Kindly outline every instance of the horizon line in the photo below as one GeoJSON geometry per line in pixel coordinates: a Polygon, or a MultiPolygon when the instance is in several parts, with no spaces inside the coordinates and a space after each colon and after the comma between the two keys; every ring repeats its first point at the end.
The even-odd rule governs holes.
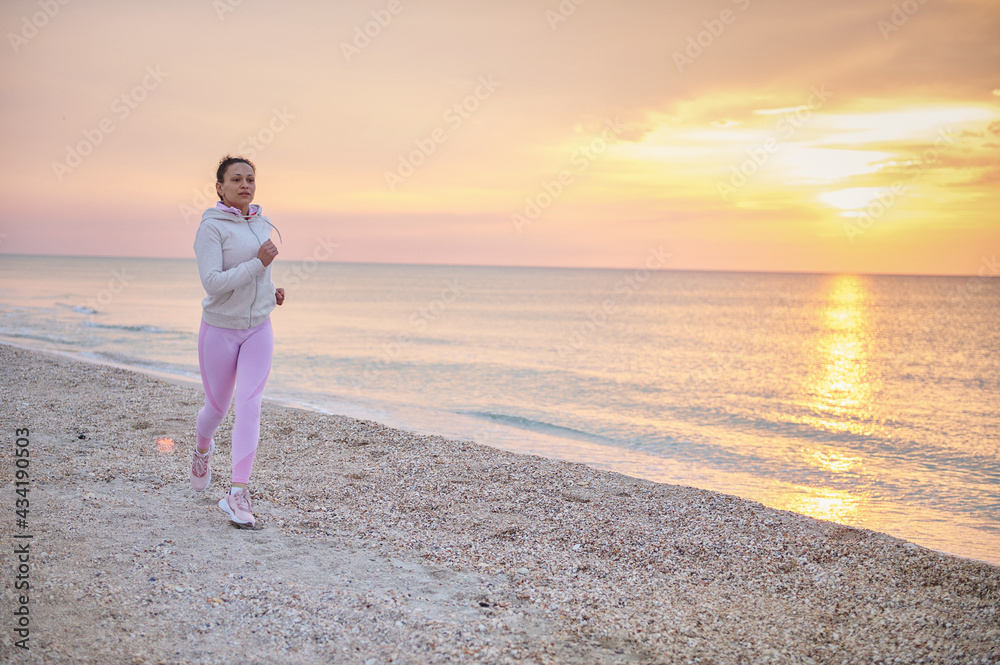
{"type": "MultiPolygon", "coordinates": [[[[970,277],[991,278],[1000,277],[1000,273],[991,275],[943,273],[928,274],[924,273],[861,272],[849,271],[785,271],[777,270],[689,268],[685,269],[670,268],[620,267],[576,266],[517,265],[497,264],[460,264],[363,261],[317,261],[317,263],[335,265],[368,265],[430,267],[487,268],[566,270],[600,270],[613,271],[648,270],[652,272],[683,272],[788,275],[815,275],[840,276],[844,275],[894,277],[970,277]]],[[[103,255],[45,254],[4,253],[0,252],[0,256],[51,258],[154,260],[194,261],[196,257],[166,257],[103,255]]],[[[302,262],[306,259],[284,260],[288,262],[302,262]]]]}

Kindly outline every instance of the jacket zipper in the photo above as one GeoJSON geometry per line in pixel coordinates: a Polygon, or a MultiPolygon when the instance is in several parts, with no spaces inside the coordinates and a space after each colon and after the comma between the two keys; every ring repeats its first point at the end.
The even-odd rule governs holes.
{"type": "MultiPolygon", "coordinates": [[[[254,281],[255,287],[255,295],[250,307],[248,314],[248,328],[252,326],[252,313],[258,293],[259,285],[258,283],[259,279],[255,277],[254,281]]],[[[250,221],[248,218],[246,221],[248,228],[254,236],[259,245],[261,244],[259,238],[250,225],[250,221]]]]}

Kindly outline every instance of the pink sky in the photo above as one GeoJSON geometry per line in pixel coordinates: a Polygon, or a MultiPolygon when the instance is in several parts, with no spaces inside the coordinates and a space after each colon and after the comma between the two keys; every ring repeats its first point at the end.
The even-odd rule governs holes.
{"type": "Polygon", "coordinates": [[[305,259],[336,242],[335,261],[618,267],[639,266],[651,247],[665,247],[674,269],[975,274],[1000,248],[1000,14],[994,1],[831,2],[575,0],[480,2],[449,0],[278,3],[261,0],[158,3],[12,1],[0,7],[4,159],[1,164],[0,253],[189,257],[200,210],[211,204],[215,166],[222,154],[242,152],[258,163],[257,201],[283,234],[282,259],[305,259]]]}

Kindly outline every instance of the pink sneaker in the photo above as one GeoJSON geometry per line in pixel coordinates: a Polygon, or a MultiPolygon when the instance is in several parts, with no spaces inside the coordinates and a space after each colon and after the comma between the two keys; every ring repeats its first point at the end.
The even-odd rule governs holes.
{"type": "Polygon", "coordinates": [[[199,492],[203,491],[210,485],[211,477],[210,458],[215,449],[214,439],[212,439],[210,448],[208,452],[203,454],[198,452],[197,445],[195,448],[191,469],[190,477],[192,489],[199,492]]]}
{"type": "Polygon", "coordinates": [[[241,527],[253,527],[255,523],[255,518],[252,512],[249,493],[246,488],[239,488],[235,494],[231,493],[227,493],[219,502],[219,507],[230,516],[232,523],[241,527]]]}

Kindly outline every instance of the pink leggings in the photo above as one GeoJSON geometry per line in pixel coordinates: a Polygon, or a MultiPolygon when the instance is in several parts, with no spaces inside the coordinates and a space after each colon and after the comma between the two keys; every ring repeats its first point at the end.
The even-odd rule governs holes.
{"type": "Polygon", "coordinates": [[[212,437],[227,413],[235,391],[235,419],[232,432],[232,483],[248,483],[259,439],[262,395],[270,371],[273,349],[273,331],[269,320],[253,328],[242,330],[215,327],[202,320],[198,340],[199,361],[205,394],[205,403],[197,417],[197,446],[202,449],[209,448],[212,437]]]}

